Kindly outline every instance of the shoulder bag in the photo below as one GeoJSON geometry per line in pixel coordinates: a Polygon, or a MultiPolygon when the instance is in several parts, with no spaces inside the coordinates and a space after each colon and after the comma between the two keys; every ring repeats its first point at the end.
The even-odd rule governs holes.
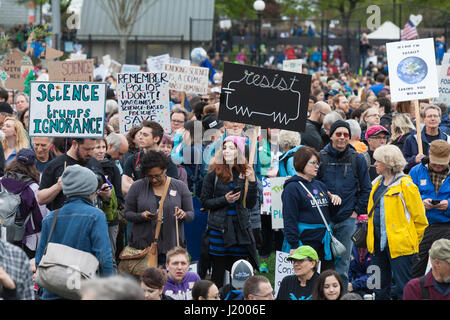
{"type": "Polygon", "coordinates": [[[159,204],[157,223],[155,233],[155,238],[149,247],[142,250],[137,249],[130,246],[129,245],[124,248],[119,256],[120,261],[118,268],[121,273],[129,274],[134,276],[139,277],[142,272],[146,269],[152,267],[157,267],[158,263],[158,254],[157,241],[159,237],[161,227],[163,212],[163,206],[167,193],[170,183],[171,178],[167,176],[166,182],[161,200],[159,204]]]}
{"type": "Polygon", "coordinates": [[[91,253],[76,249],[69,246],[57,243],[49,242],[51,238],[56,222],[59,210],[59,208],[55,213],[52,220],[52,224],[44,253],[36,272],[37,282],[38,285],[59,296],[67,299],[78,300],[80,299],[79,289],[82,281],[93,277],[98,269],[99,263],[98,259],[91,253]]]}
{"type": "Polygon", "coordinates": [[[304,188],[314,201],[323,221],[330,236],[331,240],[330,247],[334,258],[340,257],[344,255],[345,254],[347,249],[346,248],[339,240],[334,237],[330,228],[323,214],[319,205],[314,196],[306,187],[300,180],[299,182],[302,186],[304,188]]]}

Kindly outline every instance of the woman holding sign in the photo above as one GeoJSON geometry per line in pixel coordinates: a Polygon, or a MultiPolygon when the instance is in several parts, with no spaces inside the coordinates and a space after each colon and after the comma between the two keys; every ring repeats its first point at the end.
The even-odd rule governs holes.
{"type": "Polygon", "coordinates": [[[209,211],[207,229],[209,241],[208,253],[212,261],[212,274],[211,279],[220,289],[223,285],[225,270],[230,270],[234,262],[240,259],[248,259],[255,269],[258,265],[255,240],[252,231],[250,221],[250,209],[255,206],[257,199],[257,183],[254,170],[247,162],[244,155],[245,149],[245,137],[229,136],[222,142],[222,150],[218,151],[209,167],[209,171],[203,182],[201,200],[204,209],[209,211]],[[247,196],[244,200],[244,186],[246,178],[249,180],[247,196]],[[245,200],[245,208],[243,203],[245,200]]]}
{"type": "Polygon", "coordinates": [[[294,159],[294,164],[297,174],[286,180],[282,196],[285,240],[283,244],[283,251],[292,254],[298,246],[308,245],[315,249],[321,262],[321,270],[329,269],[333,269],[333,259],[330,248],[330,239],[323,219],[326,219],[327,224],[330,224],[330,217],[333,213],[333,207],[341,204],[340,196],[330,194],[323,183],[315,179],[319,168],[320,162],[319,155],[315,149],[308,147],[302,147],[295,152],[294,159]]]}

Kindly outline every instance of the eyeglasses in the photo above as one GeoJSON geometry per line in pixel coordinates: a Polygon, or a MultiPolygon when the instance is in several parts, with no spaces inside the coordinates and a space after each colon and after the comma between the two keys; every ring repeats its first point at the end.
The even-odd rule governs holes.
{"type": "Polygon", "coordinates": [[[379,140],[387,140],[387,137],[385,136],[374,136],[376,137],[371,137],[368,139],[379,140]]]}
{"type": "Polygon", "coordinates": [[[274,297],[274,293],[272,290],[271,292],[265,295],[261,295],[253,294],[254,296],[263,298],[267,298],[274,297]]]}
{"type": "Polygon", "coordinates": [[[424,118],[440,118],[440,116],[438,115],[428,115],[424,118]]]}
{"type": "Polygon", "coordinates": [[[309,258],[306,258],[302,259],[292,259],[292,264],[301,263],[305,262],[306,261],[310,261],[308,262],[313,261],[309,258]]]}
{"type": "Polygon", "coordinates": [[[349,136],[349,133],[337,132],[335,132],[335,134],[338,138],[342,137],[342,134],[345,138],[349,138],[350,134],[349,136]]]}
{"type": "Polygon", "coordinates": [[[370,115],[367,115],[367,119],[369,117],[378,117],[379,119],[380,115],[378,114],[374,114],[370,115]]]}
{"type": "Polygon", "coordinates": [[[210,99],[208,98],[201,98],[201,102],[209,102],[210,99]]]}
{"type": "Polygon", "coordinates": [[[180,124],[185,122],[181,120],[173,120],[172,118],[171,122],[175,123],[179,123],[180,124]]]}
{"type": "Polygon", "coordinates": [[[314,166],[320,166],[320,163],[316,161],[308,161],[308,163],[314,166]]]}
{"type": "Polygon", "coordinates": [[[162,178],[165,173],[164,171],[158,175],[147,175],[147,177],[151,180],[157,179],[158,180],[162,178]]]}

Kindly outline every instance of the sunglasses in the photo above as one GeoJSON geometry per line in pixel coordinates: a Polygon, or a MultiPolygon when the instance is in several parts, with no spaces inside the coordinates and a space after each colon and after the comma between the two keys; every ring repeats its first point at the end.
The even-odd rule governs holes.
{"type": "Polygon", "coordinates": [[[342,134],[345,138],[349,138],[350,134],[349,136],[349,133],[337,132],[335,134],[338,138],[342,137],[342,134]]]}

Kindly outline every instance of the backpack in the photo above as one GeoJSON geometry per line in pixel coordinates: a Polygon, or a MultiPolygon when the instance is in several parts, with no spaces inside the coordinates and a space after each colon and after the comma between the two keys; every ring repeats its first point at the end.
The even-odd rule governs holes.
{"type": "MultiPolygon", "coordinates": [[[[323,175],[327,166],[331,165],[338,166],[343,166],[346,168],[343,170],[347,170],[347,166],[350,165],[351,167],[357,183],[357,192],[359,193],[361,189],[360,184],[359,178],[359,174],[357,168],[357,155],[358,153],[354,150],[350,148],[342,160],[346,160],[344,162],[334,163],[335,162],[329,163],[329,153],[325,150],[320,151],[320,165],[321,169],[317,177],[318,180],[322,180],[323,175]],[[347,161],[349,157],[350,162],[347,161]]],[[[345,172],[344,175],[345,177],[345,172]]]]}
{"type": "Polygon", "coordinates": [[[20,215],[18,215],[19,211],[19,207],[21,202],[20,194],[15,194],[10,192],[2,185],[0,193],[0,224],[4,227],[9,227],[14,225],[17,217],[18,219],[20,215]]]}

